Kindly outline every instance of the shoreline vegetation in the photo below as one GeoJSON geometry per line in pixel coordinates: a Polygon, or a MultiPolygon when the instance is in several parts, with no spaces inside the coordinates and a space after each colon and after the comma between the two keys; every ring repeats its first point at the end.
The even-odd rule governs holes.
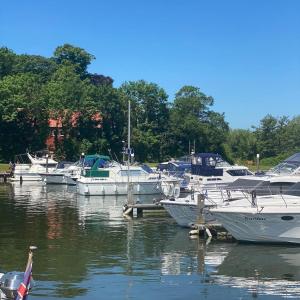
{"type": "MultiPolygon", "coordinates": [[[[127,134],[127,103],[131,100],[131,144],[134,149],[136,162],[160,162],[186,155],[192,151],[218,153],[231,163],[247,162],[251,169],[255,169],[256,154],[260,153],[261,161],[260,166],[273,166],[294,153],[300,151],[300,116],[290,117],[266,115],[257,126],[250,129],[232,129],[226,120],[225,114],[214,111],[214,98],[203,93],[199,87],[187,85],[181,87],[174,97],[170,97],[162,87],[155,83],[143,80],[126,81],[118,88],[114,87],[113,80],[110,76],[89,72],[88,67],[96,57],[81,48],[68,44],[56,47],[51,58],[38,55],[18,54],[6,47],[0,48],[0,162],[14,161],[15,155],[28,151],[32,152],[46,148],[50,139],[57,159],[77,160],[79,153],[99,153],[120,159],[122,150],[126,146],[127,134]],[[54,120],[55,127],[50,128],[49,119],[54,120]]],[[[98,57],[99,61],[106,58],[98,57]]]]}
{"type": "MultiPolygon", "coordinates": [[[[245,166],[249,168],[251,171],[256,172],[257,170],[257,169],[256,165],[252,163],[246,162],[241,161],[240,164],[245,166]]],[[[10,168],[9,164],[4,163],[0,163],[0,172],[10,172],[10,168]]],[[[273,165],[268,165],[260,164],[259,167],[259,171],[267,171],[271,168],[275,166],[273,165]]],[[[151,167],[157,167],[159,163],[158,163],[150,162],[152,163],[146,163],[151,167]]]]}

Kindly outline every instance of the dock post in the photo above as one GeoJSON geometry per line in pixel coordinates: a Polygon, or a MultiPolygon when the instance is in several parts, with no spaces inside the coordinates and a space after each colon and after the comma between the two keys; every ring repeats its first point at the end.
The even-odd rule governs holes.
{"type": "Polygon", "coordinates": [[[204,206],[204,202],[205,198],[204,195],[203,195],[199,193],[198,195],[197,193],[197,203],[198,213],[198,217],[197,224],[199,224],[204,225],[205,221],[203,213],[204,206]]]}
{"type": "Polygon", "coordinates": [[[22,184],[23,180],[22,174],[20,177],[20,184],[22,184]]]}

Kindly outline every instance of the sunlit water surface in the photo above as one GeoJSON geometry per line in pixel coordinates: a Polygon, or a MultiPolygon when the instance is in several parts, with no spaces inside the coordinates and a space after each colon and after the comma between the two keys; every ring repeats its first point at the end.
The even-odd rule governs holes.
{"type": "MultiPolygon", "coordinates": [[[[146,215],[142,218],[128,219],[122,216],[122,208],[127,197],[85,197],[77,195],[75,187],[59,186],[46,186],[41,183],[24,183],[22,184],[0,184],[0,263],[3,271],[24,270],[27,258],[28,245],[37,245],[38,249],[34,257],[33,274],[36,284],[30,295],[29,299],[255,299],[263,299],[300,298],[300,247],[282,246],[250,245],[231,243],[224,243],[213,241],[207,245],[202,239],[189,239],[188,230],[177,226],[172,219],[162,212],[146,215]]],[[[138,198],[140,202],[153,202],[152,197],[138,198]]]]}

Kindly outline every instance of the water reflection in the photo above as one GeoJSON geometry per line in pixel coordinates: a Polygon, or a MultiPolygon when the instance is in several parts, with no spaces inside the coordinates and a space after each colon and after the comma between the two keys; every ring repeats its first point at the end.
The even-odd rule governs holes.
{"type": "MultiPolygon", "coordinates": [[[[214,242],[208,244],[200,239],[191,240],[186,229],[179,228],[172,219],[165,214],[153,214],[140,219],[125,219],[122,215],[126,196],[96,196],[84,197],[76,194],[76,187],[60,186],[47,186],[41,183],[25,183],[21,184],[0,184],[0,250],[1,268],[5,270],[23,270],[29,244],[36,244],[39,248],[35,255],[34,276],[38,284],[29,299],[98,299],[100,294],[102,299],[151,299],[155,298],[174,299],[198,299],[202,297],[210,299],[228,298],[233,299],[265,298],[285,296],[300,298],[300,249],[295,247],[248,245],[214,242]]],[[[153,197],[136,196],[135,201],[152,203],[153,197]]]]}
{"type": "Polygon", "coordinates": [[[219,284],[232,286],[238,288],[245,288],[255,296],[259,294],[274,295],[297,298],[300,297],[300,247],[284,246],[260,245],[244,245],[240,244],[233,247],[217,270],[218,275],[214,277],[214,282],[219,284]]]}

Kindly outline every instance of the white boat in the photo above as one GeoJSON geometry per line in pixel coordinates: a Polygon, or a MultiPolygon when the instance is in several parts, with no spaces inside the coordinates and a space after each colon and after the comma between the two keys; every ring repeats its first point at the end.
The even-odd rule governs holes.
{"type": "Polygon", "coordinates": [[[167,162],[163,162],[158,164],[156,171],[160,172],[163,174],[171,176],[177,178],[180,182],[180,190],[183,192],[188,191],[190,177],[185,174],[187,173],[191,174],[191,162],[189,158],[186,162],[186,160],[171,160],[167,162]]]}
{"type": "Polygon", "coordinates": [[[89,170],[99,158],[102,160],[104,159],[107,160],[110,158],[108,156],[104,156],[96,154],[92,155],[87,155],[83,157],[78,161],[74,163],[68,162],[63,161],[58,163],[57,167],[54,171],[45,173],[41,173],[42,180],[47,184],[55,184],[72,185],[76,185],[76,180],[80,177],[83,170],[89,170]]]}
{"type": "Polygon", "coordinates": [[[25,153],[27,154],[18,155],[16,163],[13,166],[13,176],[9,179],[12,181],[41,181],[42,179],[39,173],[51,172],[55,170],[57,163],[52,157],[48,157],[45,155],[40,156],[34,155],[29,154],[31,153],[25,153]]]}
{"type": "Polygon", "coordinates": [[[253,193],[238,201],[233,205],[229,204],[215,208],[210,209],[211,214],[230,232],[235,239],[242,241],[272,243],[295,243],[300,244],[300,198],[299,194],[300,188],[300,183],[296,183],[288,190],[281,194],[261,196],[256,196],[253,193]]]}
{"type": "MultiPolygon", "coordinates": [[[[232,200],[238,199],[243,196],[241,193],[234,192],[229,195],[226,190],[222,190],[224,187],[240,178],[252,178],[253,173],[249,171],[247,167],[241,166],[232,166],[224,160],[219,154],[207,153],[201,153],[192,155],[191,170],[189,188],[193,193],[182,198],[180,197],[173,199],[164,199],[161,202],[164,207],[180,226],[186,227],[190,227],[198,222],[202,214],[197,201],[198,194],[202,194],[205,197],[204,206],[208,208],[219,205],[230,198],[232,200]]],[[[206,222],[212,222],[216,220],[210,215],[209,211],[204,210],[205,214],[204,218],[206,222]]]]}
{"type": "Polygon", "coordinates": [[[166,210],[170,215],[176,221],[179,226],[186,227],[191,227],[197,224],[205,223],[209,223],[216,222],[216,218],[210,214],[210,208],[216,207],[222,204],[227,201],[235,201],[243,198],[243,194],[239,192],[231,192],[229,195],[226,190],[220,189],[215,189],[209,191],[201,192],[197,192],[186,195],[185,197],[171,198],[161,200],[160,202],[166,210]]]}
{"type": "Polygon", "coordinates": [[[179,193],[179,181],[175,178],[165,176],[155,173],[149,173],[140,166],[132,166],[128,167],[115,162],[107,162],[107,164],[101,168],[97,167],[98,162],[95,162],[95,165],[89,170],[83,170],[82,174],[77,181],[77,185],[78,193],[82,195],[128,195],[128,186],[130,186],[134,195],[158,194],[173,195],[176,189],[179,193]]]}
{"type": "MultiPolygon", "coordinates": [[[[73,174],[73,169],[74,171],[74,176],[75,174],[76,169],[80,169],[78,171],[79,174],[81,170],[81,167],[74,166],[74,163],[63,161],[58,163],[56,168],[53,171],[49,172],[42,173],[38,174],[42,177],[42,181],[47,184],[68,184],[68,182],[64,177],[73,174]]],[[[76,184],[76,182],[70,176],[70,182],[69,184],[76,184]]]]}
{"type": "Polygon", "coordinates": [[[275,195],[284,193],[292,187],[295,183],[300,182],[300,177],[296,176],[260,177],[253,176],[251,177],[242,177],[227,185],[219,188],[202,190],[202,192],[196,192],[182,198],[166,199],[160,201],[169,214],[173,217],[180,226],[189,227],[199,223],[199,220],[206,223],[215,222],[217,218],[211,214],[210,209],[230,203],[231,206],[236,205],[249,205],[249,195],[255,190],[256,194],[261,196],[266,195],[275,195]],[[204,198],[204,208],[202,211],[197,199],[198,195],[202,195],[204,198]]]}
{"type": "Polygon", "coordinates": [[[241,177],[254,175],[247,167],[238,165],[231,165],[223,159],[221,155],[213,153],[199,153],[191,155],[191,174],[186,174],[190,177],[189,182],[189,190],[198,190],[218,188],[225,186],[230,183],[241,177]]]}
{"type": "MultiPolygon", "coordinates": [[[[283,193],[293,185],[300,181],[300,153],[296,153],[279,164],[262,176],[248,176],[248,170],[241,166],[231,166],[222,160],[219,155],[214,156],[214,161],[208,153],[195,156],[192,166],[192,172],[196,175],[192,175],[191,181],[195,190],[206,195],[205,206],[210,207],[216,206],[224,204],[224,201],[230,201],[232,205],[239,199],[245,199],[244,192],[249,193],[249,189],[253,189],[253,186],[260,185],[258,194],[262,195],[271,194],[278,194],[283,193]]],[[[168,199],[160,201],[164,207],[180,226],[189,227],[199,221],[199,209],[197,205],[196,197],[190,196],[184,198],[168,199]]],[[[206,221],[211,222],[217,219],[204,209],[206,221]]]]}
{"type": "Polygon", "coordinates": [[[105,158],[99,158],[89,170],[84,170],[77,181],[77,189],[79,194],[84,195],[127,195],[131,194],[136,195],[151,195],[164,194],[167,196],[171,196],[180,191],[179,180],[175,178],[170,177],[157,173],[151,172],[140,166],[132,165],[132,158],[134,157],[134,153],[130,143],[130,129],[131,131],[130,120],[131,103],[129,99],[128,104],[128,133],[127,148],[124,147],[123,151],[124,161],[126,153],[127,157],[127,164],[126,166],[116,162],[112,162],[105,158]]]}

